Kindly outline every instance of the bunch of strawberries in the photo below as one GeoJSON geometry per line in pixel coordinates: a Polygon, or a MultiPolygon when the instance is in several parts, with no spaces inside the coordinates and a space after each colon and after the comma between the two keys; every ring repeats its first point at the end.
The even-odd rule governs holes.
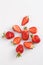
{"type": "MultiPolygon", "coordinates": [[[[37,33],[37,28],[35,27],[34,26],[29,28],[25,27],[24,28],[22,31],[18,25],[13,25],[15,26],[12,26],[13,31],[19,33],[21,33],[21,37],[19,36],[15,37],[14,33],[10,31],[7,32],[3,34],[3,38],[4,37],[7,39],[12,39],[13,37],[13,42],[12,40],[13,45],[17,45],[16,51],[17,53],[17,55],[19,58],[24,51],[24,47],[28,49],[33,49],[34,48],[34,44],[38,44],[40,41],[40,39],[38,35],[34,35],[37,33]],[[21,40],[25,40],[25,42],[22,44],[20,44],[21,40]],[[31,37],[31,41],[26,41],[29,40],[30,39],[31,37]],[[30,34],[31,34],[31,35],[30,36],[30,34]]],[[[30,17],[27,16],[23,17],[21,25],[23,26],[27,24],[29,22],[29,18],[30,17]]]]}

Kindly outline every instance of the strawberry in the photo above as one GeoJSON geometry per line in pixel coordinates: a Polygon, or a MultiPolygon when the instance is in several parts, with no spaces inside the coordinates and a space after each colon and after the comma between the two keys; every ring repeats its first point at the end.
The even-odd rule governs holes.
{"type": "Polygon", "coordinates": [[[29,36],[29,32],[26,28],[26,26],[22,32],[22,39],[24,40],[28,40],[29,36]]]}
{"type": "Polygon", "coordinates": [[[19,33],[21,33],[21,30],[19,26],[18,25],[14,25],[12,28],[13,30],[19,33]]]}
{"type": "Polygon", "coordinates": [[[32,42],[24,42],[24,46],[29,49],[33,49],[34,46],[32,42]]]}
{"type": "Polygon", "coordinates": [[[30,26],[29,31],[33,34],[37,33],[37,28],[35,27],[31,27],[30,26]]]}
{"type": "Polygon", "coordinates": [[[16,37],[14,38],[12,43],[15,44],[19,44],[21,40],[21,38],[20,37],[16,37]]]}
{"type": "Polygon", "coordinates": [[[32,42],[35,43],[39,43],[40,41],[40,39],[38,35],[34,35],[32,38],[32,42]]]}
{"type": "Polygon", "coordinates": [[[2,37],[5,37],[7,39],[12,39],[14,37],[14,33],[9,31],[5,33],[4,32],[2,37]]]}
{"type": "Polygon", "coordinates": [[[18,57],[21,56],[22,52],[23,54],[24,49],[22,44],[18,45],[16,49],[17,55],[18,57]]]}
{"type": "Polygon", "coordinates": [[[22,26],[29,22],[29,20],[28,16],[25,16],[23,19],[21,24],[22,26]]]}

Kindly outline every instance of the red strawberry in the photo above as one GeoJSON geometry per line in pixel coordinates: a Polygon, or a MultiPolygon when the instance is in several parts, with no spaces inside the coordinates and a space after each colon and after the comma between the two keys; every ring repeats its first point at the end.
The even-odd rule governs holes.
{"type": "Polygon", "coordinates": [[[12,43],[15,44],[19,44],[21,40],[21,38],[20,37],[16,37],[14,38],[12,43]]]}
{"type": "Polygon", "coordinates": [[[34,46],[32,42],[24,42],[24,46],[29,49],[32,49],[34,46]]]}
{"type": "Polygon", "coordinates": [[[19,26],[18,25],[14,25],[12,28],[13,30],[19,33],[21,33],[21,30],[19,26]]]}
{"type": "Polygon", "coordinates": [[[28,16],[25,16],[23,19],[21,24],[22,26],[29,22],[29,20],[28,16]]]}
{"type": "Polygon", "coordinates": [[[18,54],[17,55],[18,57],[21,56],[22,52],[23,54],[24,49],[22,44],[21,44],[17,46],[16,51],[18,54]]]}
{"type": "Polygon", "coordinates": [[[5,33],[4,32],[2,37],[6,37],[6,39],[12,39],[14,37],[14,33],[9,31],[5,33]]]}
{"type": "Polygon", "coordinates": [[[26,28],[25,26],[25,30],[22,31],[22,39],[24,40],[28,40],[29,36],[29,32],[26,28]]]}
{"type": "Polygon", "coordinates": [[[37,33],[37,28],[35,27],[31,27],[30,26],[29,31],[33,34],[37,33]]]}
{"type": "Polygon", "coordinates": [[[40,39],[38,35],[34,35],[32,38],[32,42],[35,43],[39,43],[40,41],[40,39]]]}

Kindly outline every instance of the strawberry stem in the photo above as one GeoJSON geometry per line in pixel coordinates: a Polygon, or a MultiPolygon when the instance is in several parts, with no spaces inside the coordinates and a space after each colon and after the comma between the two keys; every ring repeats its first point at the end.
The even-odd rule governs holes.
{"type": "Polygon", "coordinates": [[[5,33],[3,33],[2,38],[4,38],[5,37],[5,33]]]}
{"type": "Polygon", "coordinates": [[[17,44],[12,42],[14,41],[11,41],[12,45],[16,45],[17,44]]]}
{"type": "Polygon", "coordinates": [[[15,57],[20,57],[21,55],[21,53],[17,53],[17,56],[15,57]]]}
{"type": "Polygon", "coordinates": [[[33,35],[34,34],[30,35],[32,39],[33,35]]]}
{"type": "Polygon", "coordinates": [[[28,27],[24,27],[24,30],[28,29],[26,28],[28,27]]]}

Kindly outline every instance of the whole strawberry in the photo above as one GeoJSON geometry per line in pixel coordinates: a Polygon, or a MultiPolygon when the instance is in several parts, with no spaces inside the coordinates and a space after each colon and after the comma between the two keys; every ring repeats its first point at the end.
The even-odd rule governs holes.
{"type": "Polygon", "coordinates": [[[23,45],[21,44],[19,45],[18,45],[16,49],[17,55],[19,57],[20,57],[24,50],[23,45]]]}
{"type": "Polygon", "coordinates": [[[10,31],[7,32],[2,34],[4,35],[1,37],[5,37],[7,39],[12,39],[14,37],[14,33],[10,31]]]}
{"type": "Polygon", "coordinates": [[[40,39],[38,35],[34,35],[32,38],[32,42],[35,43],[39,43],[40,41],[40,39]]]}
{"type": "Polygon", "coordinates": [[[25,27],[23,31],[22,32],[22,39],[24,40],[28,40],[29,36],[29,32],[26,27],[25,27]]]}

